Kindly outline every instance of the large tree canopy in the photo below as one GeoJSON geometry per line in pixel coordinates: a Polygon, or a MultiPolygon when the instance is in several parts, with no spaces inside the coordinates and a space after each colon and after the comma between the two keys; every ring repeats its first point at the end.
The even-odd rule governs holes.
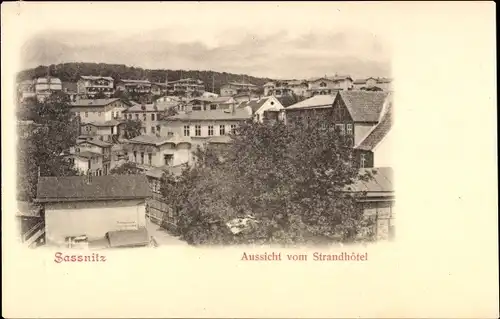
{"type": "Polygon", "coordinates": [[[19,107],[18,120],[33,121],[34,124],[24,128],[26,134],[18,134],[18,196],[19,200],[31,201],[36,195],[36,187],[38,176],[64,176],[77,174],[69,160],[61,154],[75,144],[78,133],[78,119],[69,109],[67,97],[63,94],[54,94],[41,103],[33,99],[19,107]]]}
{"type": "Polygon", "coordinates": [[[333,129],[329,129],[327,119],[309,118],[294,125],[274,124],[246,123],[239,127],[237,134],[232,135],[233,143],[224,150],[217,150],[209,147],[199,151],[197,166],[185,172],[175,186],[183,189],[182,195],[172,192],[172,186],[164,188],[164,197],[175,202],[180,211],[179,229],[185,239],[195,244],[254,243],[277,243],[287,245],[306,242],[320,238],[330,241],[351,242],[368,225],[356,205],[355,195],[345,191],[347,187],[359,178],[371,178],[367,176],[360,177],[358,167],[353,163],[349,139],[333,129]],[[229,234],[225,225],[228,221],[251,215],[255,221],[251,231],[238,235],[229,234]]]}

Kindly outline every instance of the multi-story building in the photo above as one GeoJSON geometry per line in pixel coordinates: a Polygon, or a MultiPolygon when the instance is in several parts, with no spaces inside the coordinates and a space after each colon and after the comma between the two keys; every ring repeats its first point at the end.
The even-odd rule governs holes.
{"type": "Polygon", "coordinates": [[[294,94],[300,96],[305,96],[307,92],[308,86],[307,81],[295,80],[282,80],[284,81],[269,82],[264,85],[264,96],[268,96],[272,95],[278,97],[294,94]]]}
{"type": "Polygon", "coordinates": [[[90,174],[96,176],[107,175],[112,167],[111,154],[111,150],[112,144],[96,139],[89,139],[77,142],[75,146],[70,149],[70,155],[68,156],[72,161],[75,168],[82,174],[90,174]]]}
{"type": "Polygon", "coordinates": [[[35,92],[36,96],[39,101],[43,101],[53,93],[56,92],[61,92],[62,90],[62,83],[60,79],[58,78],[52,77],[48,76],[50,77],[43,77],[36,79],[34,86],[35,88],[35,92]]]}
{"type": "Polygon", "coordinates": [[[358,79],[353,82],[353,88],[357,90],[369,90],[388,91],[392,91],[392,79],[386,78],[378,78],[370,77],[366,79],[358,79]]]}
{"type": "Polygon", "coordinates": [[[193,144],[202,145],[209,139],[213,137],[225,135],[236,129],[241,122],[252,119],[252,110],[250,107],[238,108],[233,107],[225,110],[220,109],[216,110],[201,111],[182,113],[165,119],[161,133],[165,137],[173,136],[190,137],[193,144]]]}
{"type": "MultiPolygon", "coordinates": [[[[378,145],[385,140],[385,136],[390,128],[392,119],[392,94],[385,92],[355,91],[340,91],[334,96],[315,96],[307,100],[300,102],[285,109],[286,113],[286,120],[288,124],[292,124],[296,121],[301,121],[303,118],[312,116],[325,119],[330,123],[330,126],[339,129],[342,134],[347,134],[352,140],[351,144],[357,155],[357,161],[361,167],[373,167],[375,161],[373,151],[377,147],[381,150],[387,150],[387,146],[378,145]]],[[[387,160],[385,159],[379,163],[388,164],[387,160]]]]}
{"type": "Polygon", "coordinates": [[[349,76],[335,76],[330,78],[328,77],[324,77],[312,80],[308,82],[308,88],[306,92],[306,96],[322,95],[333,94],[336,92],[344,90],[351,90],[353,86],[353,79],[349,76]]]}
{"type": "Polygon", "coordinates": [[[114,80],[112,77],[98,76],[80,76],[80,77],[77,83],[77,92],[80,97],[85,99],[92,98],[99,93],[102,93],[108,97],[108,98],[112,96],[114,92],[114,80]]]}
{"type": "Polygon", "coordinates": [[[141,121],[142,125],[143,134],[154,135],[152,136],[159,135],[161,130],[161,124],[162,116],[167,109],[172,108],[176,108],[180,104],[177,102],[155,102],[151,104],[135,104],[123,112],[123,119],[136,120],[141,121]]]}
{"type": "Polygon", "coordinates": [[[128,142],[124,147],[124,149],[128,155],[128,161],[135,163],[141,168],[147,170],[156,167],[168,167],[181,165],[187,163],[191,163],[192,159],[191,148],[192,150],[192,143],[189,136],[167,136],[169,137],[162,136],[140,135],[128,141],[128,142]]]}
{"type": "Polygon", "coordinates": [[[190,96],[195,92],[202,94],[205,90],[204,82],[200,80],[191,78],[185,78],[187,79],[182,79],[175,81],[169,81],[168,84],[168,88],[169,92],[184,92],[185,95],[190,96]]]}
{"type": "Polygon", "coordinates": [[[94,138],[99,140],[108,142],[112,143],[116,141],[121,136],[120,131],[120,124],[123,122],[113,119],[112,120],[101,122],[81,123],[80,128],[80,139],[94,138]]]}
{"type": "Polygon", "coordinates": [[[220,90],[220,95],[223,96],[233,96],[240,93],[249,92],[254,92],[258,90],[257,86],[250,83],[243,83],[231,82],[222,86],[220,90]]]}
{"type": "Polygon", "coordinates": [[[118,81],[116,86],[116,90],[118,90],[126,92],[130,94],[137,94],[142,95],[151,93],[151,90],[152,84],[150,81],[146,80],[136,80],[124,79],[119,81],[118,81]]]}
{"type": "Polygon", "coordinates": [[[80,118],[81,123],[103,123],[114,119],[117,120],[122,118],[122,113],[128,108],[128,104],[117,98],[111,98],[109,99],[80,99],[70,104],[72,112],[76,113],[80,118]]]}

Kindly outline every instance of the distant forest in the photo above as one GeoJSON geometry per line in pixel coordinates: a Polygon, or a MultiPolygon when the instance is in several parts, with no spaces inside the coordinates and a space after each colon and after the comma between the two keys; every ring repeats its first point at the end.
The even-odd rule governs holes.
{"type": "Polygon", "coordinates": [[[207,71],[169,70],[159,69],[146,69],[128,66],[120,64],[92,63],[63,63],[61,64],[46,66],[40,66],[18,72],[17,81],[28,80],[40,77],[47,76],[49,71],[51,76],[58,77],[64,82],[76,82],[81,75],[92,75],[111,76],[117,81],[121,79],[125,79],[148,80],[152,82],[157,82],[164,83],[168,73],[168,81],[175,81],[184,78],[194,78],[204,81],[206,91],[212,91],[212,84],[216,93],[220,92],[220,87],[228,82],[242,82],[251,83],[260,87],[272,79],[266,78],[261,78],[240,74],[235,74],[223,72],[207,71]]]}

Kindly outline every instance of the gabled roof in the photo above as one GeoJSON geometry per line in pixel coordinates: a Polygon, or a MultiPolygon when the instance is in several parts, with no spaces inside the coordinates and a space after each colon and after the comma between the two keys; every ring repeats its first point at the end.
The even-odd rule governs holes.
{"type": "Polygon", "coordinates": [[[253,113],[257,112],[263,105],[271,99],[273,99],[273,97],[265,97],[263,98],[257,99],[253,99],[249,101],[244,101],[239,103],[237,106],[238,109],[244,108],[248,106],[251,108],[253,113]]]}
{"type": "Polygon", "coordinates": [[[392,102],[390,102],[387,107],[387,109],[378,125],[376,125],[372,131],[367,135],[367,137],[362,140],[356,148],[357,149],[371,151],[381,142],[392,128],[393,120],[393,111],[392,102]]]}
{"type": "Polygon", "coordinates": [[[70,105],[73,107],[102,107],[110,104],[119,100],[121,99],[117,98],[108,98],[106,99],[80,99],[75,102],[72,102],[70,105]]]}
{"type": "Polygon", "coordinates": [[[106,175],[104,176],[91,176],[89,182],[89,176],[42,177],[39,177],[37,189],[37,202],[43,202],[85,201],[106,200],[135,199],[143,199],[151,196],[151,192],[145,175],[106,175]]]}
{"type": "Polygon", "coordinates": [[[80,76],[81,79],[88,80],[93,80],[104,79],[109,81],[113,81],[115,80],[111,77],[107,76],[80,76]]]}
{"type": "Polygon", "coordinates": [[[336,98],[341,98],[344,102],[354,122],[378,122],[385,102],[389,96],[388,92],[355,91],[339,91],[336,98]]]}
{"type": "Polygon", "coordinates": [[[287,108],[286,109],[286,110],[295,109],[306,109],[315,108],[332,107],[335,99],[336,95],[317,95],[305,100],[292,105],[287,108]]]}
{"type": "Polygon", "coordinates": [[[360,169],[360,174],[363,174],[367,172],[372,172],[373,179],[367,181],[363,181],[359,180],[352,185],[349,185],[350,191],[357,192],[367,192],[367,197],[383,196],[392,195],[394,192],[393,171],[392,167],[381,167],[377,168],[366,168],[360,169]]]}
{"type": "Polygon", "coordinates": [[[175,120],[182,121],[192,121],[215,120],[246,120],[251,118],[251,116],[247,110],[235,108],[234,113],[229,110],[224,110],[220,109],[218,110],[196,111],[174,115],[166,119],[168,121],[175,120]]]}

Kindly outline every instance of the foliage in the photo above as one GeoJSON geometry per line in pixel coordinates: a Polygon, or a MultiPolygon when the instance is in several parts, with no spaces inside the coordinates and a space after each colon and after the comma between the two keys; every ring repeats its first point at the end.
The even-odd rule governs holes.
{"type": "Polygon", "coordinates": [[[167,119],[167,118],[178,114],[176,107],[169,107],[162,112],[158,114],[158,120],[162,120],[167,119]]]}
{"type": "Polygon", "coordinates": [[[292,92],[292,93],[278,98],[278,99],[280,102],[285,108],[292,105],[304,100],[305,100],[305,97],[296,95],[296,94],[292,92]]]}
{"type": "Polygon", "coordinates": [[[105,99],[107,98],[106,94],[103,93],[105,92],[98,92],[98,93],[94,95],[94,99],[105,99]]]}
{"type": "MultiPolygon", "coordinates": [[[[168,81],[176,81],[182,78],[194,78],[202,80],[205,84],[207,89],[212,90],[212,82],[216,91],[215,93],[219,92],[221,86],[229,82],[241,82],[246,81],[261,86],[267,82],[271,81],[271,79],[254,77],[240,74],[235,74],[223,72],[187,70],[173,70],[145,69],[116,64],[94,63],[64,63],[50,66],[51,75],[57,77],[66,82],[76,82],[81,75],[94,75],[111,76],[117,81],[123,79],[148,79],[153,82],[157,82],[164,83],[168,74],[168,81]]],[[[19,81],[42,77],[47,75],[47,66],[38,66],[38,67],[21,71],[18,75],[17,80],[19,81]]]]}
{"type": "Polygon", "coordinates": [[[39,174],[43,176],[65,176],[77,174],[69,160],[61,154],[73,146],[78,135],[78,119],[70,111],[65,94],[54,94],[41,103],[33,99],[19,107],[18,120],[33,121],[34,124],[24,128],[24,132],[19,132],[18,163],[18,199],[26,201],[32,201],[36,195],[36,188],[39,174]]]}
{"type": "Polygon", "coordinates": [[[127,139],[132,139],[142,134],[142,122],[139,120],[133,119],[127,119],[126,121],[122,123],[122,128],[124,132],[124,137],[127,139]]]}
{"type": "Polygon", "coordinates": [[[196,166],[183,175],[173,186],[165,186],[164,196],[170,201],[174,201],[179,210],[179,229],[184,239],[193,244],[261,243],[289,245],[308,242],[319,237],[332,241],[348,242],[355,240],[358,234],[364,230],[367,224],[356,204],[356,195],[346,192],[346,187],[360,178],[369,178],[370,176],[359,177],[358,168],[352,160],[352,149],[348,146],[349,140],[337,131],[323,128],[331,121],[315,118],[307,118],[302,122],[287,126],[281,123],[271,124],[261,124],[250,121],[239,127],[237,134],[232,135],[233,142],[224,152],[210,147],[198,150],[196,166]],[[251,230],[238,235],[231,235],[224,223],[248,215],[252,216],[257,220],[251,230]],[[174,188],[183,189],[179,194],[174,188]]]}
{"type": "Polygon", "coordinates": [[[114,168],[110,170],[110,174],[113,175],[134,175],[143,173],[143,170],[138,167],[135,163],[131,162],[127,162],[119,166],[114,168]]]}

